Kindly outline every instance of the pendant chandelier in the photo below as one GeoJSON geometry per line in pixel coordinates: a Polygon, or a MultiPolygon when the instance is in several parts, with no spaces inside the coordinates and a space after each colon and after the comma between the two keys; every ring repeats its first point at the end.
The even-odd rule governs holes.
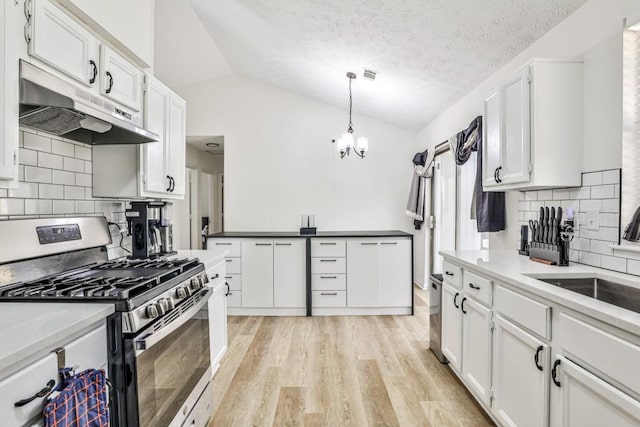
{"type": "Polygon", "coordinates": [[[352,151],[361,158],[364,158],[365,154],[368,149],[368,139],[363,136],[357,137],[357,142],[354,147],[354,139],[353,132],[354,134],[352,119],[352,106],[353,102],[352,97],[352,80],[356,79],[356,74],[348,71],[346,75],[349,80],[349,120],[347,132],[342,135],[337,141],[333,140],[336,144],[341,159],[349,155],[351,151],[352,151]]]}

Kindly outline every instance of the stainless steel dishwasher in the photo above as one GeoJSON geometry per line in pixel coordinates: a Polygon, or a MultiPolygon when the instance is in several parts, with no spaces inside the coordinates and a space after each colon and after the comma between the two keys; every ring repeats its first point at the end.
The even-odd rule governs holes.
{"type": "Polygon", "coordinates": [[[438,360],[442,363],[446,364],[448,361],[442,353],[441,348],[442,322],[442,308],[441,304],[442,298],[442,286],[443,278],[442,274],[431,274],[429,281],[430,289],[429,293],[430,309],[430,348],[438,360]]]}

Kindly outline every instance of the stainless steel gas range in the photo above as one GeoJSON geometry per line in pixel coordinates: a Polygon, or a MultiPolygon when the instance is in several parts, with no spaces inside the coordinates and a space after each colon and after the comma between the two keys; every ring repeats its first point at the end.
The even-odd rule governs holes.
{"type": "Polygon", "coordinates": [[[209,384],[211,378],[208,301],[211,293],[204,267],[197,259],[168,260],[162,259],[106,261],[106,247],[111,241],[106,220],[102,217],[56,218],[8,221],[0,221],[0,302],[94,302],[114,304],[116,312],[107,319],[109,376],[113,385],[112,426],[182,426],[193,411],[202,411],[210,402],[209,384]]]}

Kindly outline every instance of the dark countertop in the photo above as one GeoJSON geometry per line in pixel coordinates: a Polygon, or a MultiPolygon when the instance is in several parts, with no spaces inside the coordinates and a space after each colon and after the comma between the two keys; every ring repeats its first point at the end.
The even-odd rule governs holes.
{"type": "Polygon", "coordinates": [[[302,235],[298,232],[224,232],[207,235],[206,238],[287,238],[342,237],[414,237],[411,233],[395,230],[375,230],[373,231],[320,231],[314,235],[302,235]]]}

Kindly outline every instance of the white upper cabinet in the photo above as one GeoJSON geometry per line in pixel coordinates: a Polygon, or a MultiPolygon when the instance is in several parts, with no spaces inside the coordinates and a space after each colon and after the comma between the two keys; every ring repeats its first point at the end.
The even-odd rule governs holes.
{"type": "Polygon", "coordinates": [[[142,105],[142,97],[144,73],[132,63],[105,45],[101,45],[101,61],[102,69],[100,73],[100,83],[101,93],[105,96],[119,103],[136,111],[141,111],[142,105]]]}
{"type": "Polygon", "coordinates": [[[19,106],[18,102],[19,86],[19,71],[18,67],[20,27],[21,21],[18,16],[22,13],[22,8],[11,1],[5,1],[0,7],[0,187],[16,187],[18,179],[18,149],[19,133],[18,118],[19,106]]]}
{"type": "Polygon", "coordinates": [[[144,192],[157,193],[166,193],[171,187],[171,183],[166,173],[167,167],[167,131],[169,124],[168,119],[170,96],[170,90],[156,79],[147,75],[146,82],[145,105],[145,128],[155,133],[159,136],[159,141],[155,143],[144,144],[142,147],[142,154],[144,175],[143,184],[144,192]]]}
{"type": "Polygon", "coordinates": [[[582,92],[582,62],[552,60],[534,60],[503,83],[484,100],[483,146],[483,183],[486,191],[497,191],[579,186],[581,182],[582,150],[582,92]]]}
{"type": "Polygon", "coordinates": [[[171,177],[172,182],[171,195],[185,195],[185,173],[186,151],[186,102],[174,93],[171,93],[169,105],[169,115],[168,119],[169,127],[167,135],[167,175],[171,177]]]}
{"type": "Polygon", "coordinates": [[[90,87],[97,82],[100,42],[93,34],[59,8],[47,0],[30,0],[25,7],[31,16],[25,30],[25,35],[28,41],[28,53],[32,56],[63,73],[78,82],[90,87]]]}

